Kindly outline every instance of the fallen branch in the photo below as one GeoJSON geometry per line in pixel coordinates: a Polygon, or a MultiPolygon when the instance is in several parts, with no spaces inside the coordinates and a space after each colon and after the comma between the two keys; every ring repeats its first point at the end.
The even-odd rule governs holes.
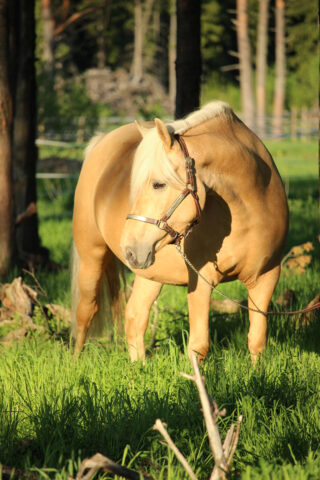
{"type": "Polygon", "coordinates": [[[198,480],[189,464],[183,455],[174,443],[167,431],[165,427],[165,424],[159,419],[157,419],[154,426],[153,427],[154,430],[158,430],[161,434],[167,443],[168,445],[175,454],[178,459],[183,466],[186,471],[189,475],[192,480],[198,480]]]}
{"type": "MultiPolygon", "coordinates": [[[[215,464],[209,480],[215,480],[226,479],[229,472],[231,463],[238,443],[242,418],[240,414],[235,428],[234,423],[229,429],[222,445],[220,433],[218,428],[217,421],[219,416],[225,415],[225,408],[221,412],[214,401],[209,398],[205,387],[203,378],[200,373],[199,367],[196,354],[193,352],[191,361],[194,372],[193,376],[182,372],[181,375],[186,378],[195,382],[199,395],[205,422],[208,434],[209,442],[215,464]]],[[[153,428],[160,432],[187,472],[192,480],[198,480],[188,463],[174,443],[169,435],[162,422],[158,419],[153,428]]]]}
{"type": "Polygon", "coordinates": [[[15,223],[16,226],[18,226],[33,215],[37,213],[37,206],[35,202],[31,202],[28,206],[26,210],[18,215],[17,216],[15,223]]]}
{"type": "MultiPolygon", "coordinates": [[[[76,480],[90,480],[99,469],[102,469],[106,472],[114,474],[125,478],[131,480],[141,480],[141,475],[141,474],[129,469],[114,462],[110,458],[106,457],[99,453],[96,454],[88,459],[83,460],[76,478],[76,480]],[[85,472],[86,470],[90,470],[86,473],[85,472]]],[[[153,480],[153,478],[149,476],[142,475],[142,478],[146,480],[153,480]]]]}
{"type": "Polygon", "coordinates": [[[231,426],[227,433],[224,444],[222,444],[221,438],[217,423],[219,416],[225,413],[219,411],[214,401],[213,404],[213,409],[205,388],[204,382],[200,372],[196,354],[193,352],[191,359],[192,365],[194,372],[194,377],[191,377],[198,389],[200,400],[202,405],[204,418],[208,434],[210,446],[215,463],[214,468],[210,477],[210,480],[224,479],[229,472],[234,453],[236,449],[239,437],[240,429],[242,420],[242,416],[239,416],[236,431],[234,431],[234,425],[231,426]]]}

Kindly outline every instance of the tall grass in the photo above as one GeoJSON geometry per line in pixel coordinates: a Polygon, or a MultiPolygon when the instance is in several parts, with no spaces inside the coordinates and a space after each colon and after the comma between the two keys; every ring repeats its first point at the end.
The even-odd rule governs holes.
{"type": "MultiPolygon", "coordinates": [[[[169,432],[192,466],[200,480],[208,479],[213,465],[196,387],[180,376],[180,371],[191,372],[186,350],[188,338],[186,288],[165,286],[157,305],[159,315],[155,347],[151,349],[145,365],[129,362],[125,343],[121,338],[114,344],[102,339],[88,344],[79,359],[75,361],[68,336],[31,333],[20,342],[9,345],[0,344],[0,462],[21,471],[35,472],[42,478],[68,479],[75,476],[82,459],[99,452],[136,470],[152,474],[155,479],[178,480],[188,478],[167,447],[160,442],[159,434],[152,429],[155,419],[159,417],[168,424],[169,432]]],[[[247,347],[248,315],[244,312],[234,315],[217,315],[212,312],[210,326],[211,349],[202,369],[209,393],[228,414],[218,422],[223,437],[240,412],[244,418],[233,466],[232,478],[247,480],[307,480],[320,478],[320,366],[319,319],[315,318],[303,327],[300,321],[280,314],[269,319],[269,344],[258,368],[251,368],[247,347]]],[[[56,216],[65,206],[60,197],[49,201],[43,192],[39,204],[41,237],[44,245],[50,248],[53,259],[67,267],[55,273],[39,272],[39,280],[48,293],[50,302],[70,305],[68,259],[71,243],[71,218],[56,216]]],[[[311,180],[305,178],[306,164],[304,159],[290,170],[289,200],[291,209],[291,226],[288,246],[314,239],[317,232],[316,178],[312,166],[308,172],[311,180]]],[[[297,298],[295,307],[305,306],[319,291],[320,266],[317,248],[312,263],[304,276],[282,275],[274,296],[274,300],[287,288],[293,288],[297,298]]],[[[270,149],[284,149],[278,164],[281,171],[298,150],[281,143],[269,145],[270,149]]],[[[239,281],[218,287],[240,301],[246,297],[246,290],[239,281]]],[[[151,331],[149,327],[146,337],[147,344],[151,343],[151,331]]],[[[303,155],[314,146],[308,145],[299,152],[303,155]]],[[[101,473],[100,478],[112,478],[101,473]]]]}

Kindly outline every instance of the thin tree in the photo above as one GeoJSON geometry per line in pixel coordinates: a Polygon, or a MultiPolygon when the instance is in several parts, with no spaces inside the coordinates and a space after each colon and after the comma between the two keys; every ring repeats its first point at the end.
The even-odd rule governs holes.
{"type": "Polygon", "coordinates": [[[43,58],[45,70],[47,74],[51,77],[51,80],[53,80],[54,68],[54,64],[55,60],[54,53],[55,37],[54,39],[55,22],[53,17],[52,12],[51,0],[41,0],[41,7],[43,26],[43,58]]]}
{"type": "Polygon", "coordinates": [[[175,101],[176,97],[176,60],[177,50],[176,46],[177,40],[177,20],[175,0],[170,0],[170,20],[169,43],[169,94],[171,106],[172,110],[174,110],[175,101]]]}
{"type": "Polygon", "coordinates": [[[37,155],[37,149],[35,144],[36,132],[36,103],[35,60],[34,56],[35,48],[35,31],[34,0],[1,0],[0,51],[0,180],[0,199],[1,221],[0,238],[0,273],[4,276],[7,272],[14,252],[15,261],[19,259],[28,260],[48,251],[41,249],[38,231],[38,220],[36,212],[36,180],[35,175],[37,155]]]}
{"type": "Polygon", "coordinates": [[[135,0],[134,7],[134,46],[133,59],[131,68],[132,82],[134,83],[138,83],[142,80],[143,74],[143,50],[144,40],[148,25],[150,21],[154,0],[146,0],[144,8],[143,7],[143,0],[135,0]]]}
{"type": "Polygon", "coordinates": [[[255,110],[254,102],[252,70],[251,51],[248,30],[248,9],[247,0],[237,0],[237,17],[236,24],[238,48],[240,76],[240,86],[242,103],[243,119],[248,126],[252,128],[254,127],[255,110]]]}
{"type": "Polygon", "coordinates": [[[9,85],[8,40],[8,8],[9,0],[0,0],[0,103],[0,277],[5,276],[8,272],[10,265],[12,253],[13,234],[12,215],[12,162],[11,139],[12,117],[12,100],[9,85]]]}
{"type": "Polygon", "coordinates": [[[256,91],[257,113],[257,131],[260,136],[265,136],[266,132],[266,84],[267,62],[268,25],[268,18],[269,0],[259,0],[259,9],[258,28],[256,62],[256,91]]]}
{"type": "Polygon", "coordinates": [[[176,71],[176,99],[175,118],[181,118],[199,107],[200,101],[200,91],[201,71],[202,67],[201,62],[200,37],[200,12],[201,2],[192,0],[177,0],[177,48],[176,71]]]}
{"type": "Polygon", "coordinates": [[[276,0],[276,42],[275,49],[276,47],[275,74],[275,88],[273,106],[273,119],[272,123],[273,129],[273,133],[278,136],[282,135],[283,131],[283,120],[285,97],[285,84],[286,68],[285,45],[285,0],[276,0]]]}
{"type": "MultiPolygon", "coordinates": [[[[36,166],[38,151],[35,143],[37,126],[36,99],[35,56],[35,0],[21,0],[15,3],[20,5],[14,12],[15,16],[12,20],[11,28],[15,38],[16,48],[15,59],[12,68],[12,77],[15,88],[14,97],[13,148],[14,166],[14,195],[16,216],[25,212],[30,205],[35,205],[37,200],[36,187],[36,166]]],[[[40,254],[40,241],[38,231],[38,218],[35,211],[20,225],[16,232],[17,244],[20,256],[30,255],[36,255],[40,254]]]]}

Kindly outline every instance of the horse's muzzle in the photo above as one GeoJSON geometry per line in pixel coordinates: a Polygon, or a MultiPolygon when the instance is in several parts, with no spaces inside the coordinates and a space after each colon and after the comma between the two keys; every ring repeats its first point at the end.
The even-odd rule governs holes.
{"type": "Polygon", "coordinates": [[[154,263],[154,254],[152,250],[145,252],[140,249],[136,249],[128,246],[124,248],[123,254],[128,264],[131,268],[138,269],[146,269],[154,263]]]}

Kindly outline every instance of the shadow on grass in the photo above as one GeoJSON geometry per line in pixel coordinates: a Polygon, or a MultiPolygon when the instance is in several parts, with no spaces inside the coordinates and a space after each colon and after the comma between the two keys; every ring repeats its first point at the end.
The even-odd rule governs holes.
{"type": "MultiPolygon", "coordinates": [[[[31,425],[32,437],[13,442],[2,451],[1,460],[5,463],[19,468],[42,467],[62,468],[69,458],[88,457],[99,452],[119,462],[126,445],[130,445],[132,453],[144,452],[140,460],[145,468],[142,458],[162,459],[168,450],[160,444],[158,434],[152,430],[155,419],[160,418],[167,423],[169,432],[179,447],[188,457],[192,443],[194,451],[201,446],[205,433],[199,399],[193,383],[182,379],[171,393],[169,388],[161,395],[156,391],[148,388],[135,395],[124,386],[115,388],[107,394],[96,384],[83,377],[77,387],[77,395],[70,387],[49,401],[43,395],[35,411],[30,404],[28,416],[31,425]]],[[[291,415],[291,407],[309,402],[310,392],[298,385],[296,378],[284,369],[274,377],[263,363],[261,369],[252,369],[249,362],[237,355],[234,347],[230,354],[235,365],[230,371],[222,355],[210,355],[204,367],[209,394],[213,395],[220,408],[227,406],[228,417],[221,420],[220,427],[223,437],[238,411],[244,413],[245,423],[240,439],[238,456],[244,464],[259,465],[259,457],[291,463],[305,459],[311,448],[316,449],[315,435],[310,435],[310,427],[305,428],[309,418],[301,419],[299,429],[291,415]],[[248,451],[247,443],[254,434],[258,438],[255,451],[248,451]],[[280,417],[283,423],[276,424],[280,417]]],[[[203,467],[201,461],[210,458],[209,446],[206,441],[201,448],[201,454],[197,461],[202,467],[202,474],[209,475],[211,466],[203,467]]],[[[141,375],[145,375],[144,368],[138,365],[131,368],[141,368],[141,375]]],[[[101,348],[101,357],[106,356],[101,348]]]]}

